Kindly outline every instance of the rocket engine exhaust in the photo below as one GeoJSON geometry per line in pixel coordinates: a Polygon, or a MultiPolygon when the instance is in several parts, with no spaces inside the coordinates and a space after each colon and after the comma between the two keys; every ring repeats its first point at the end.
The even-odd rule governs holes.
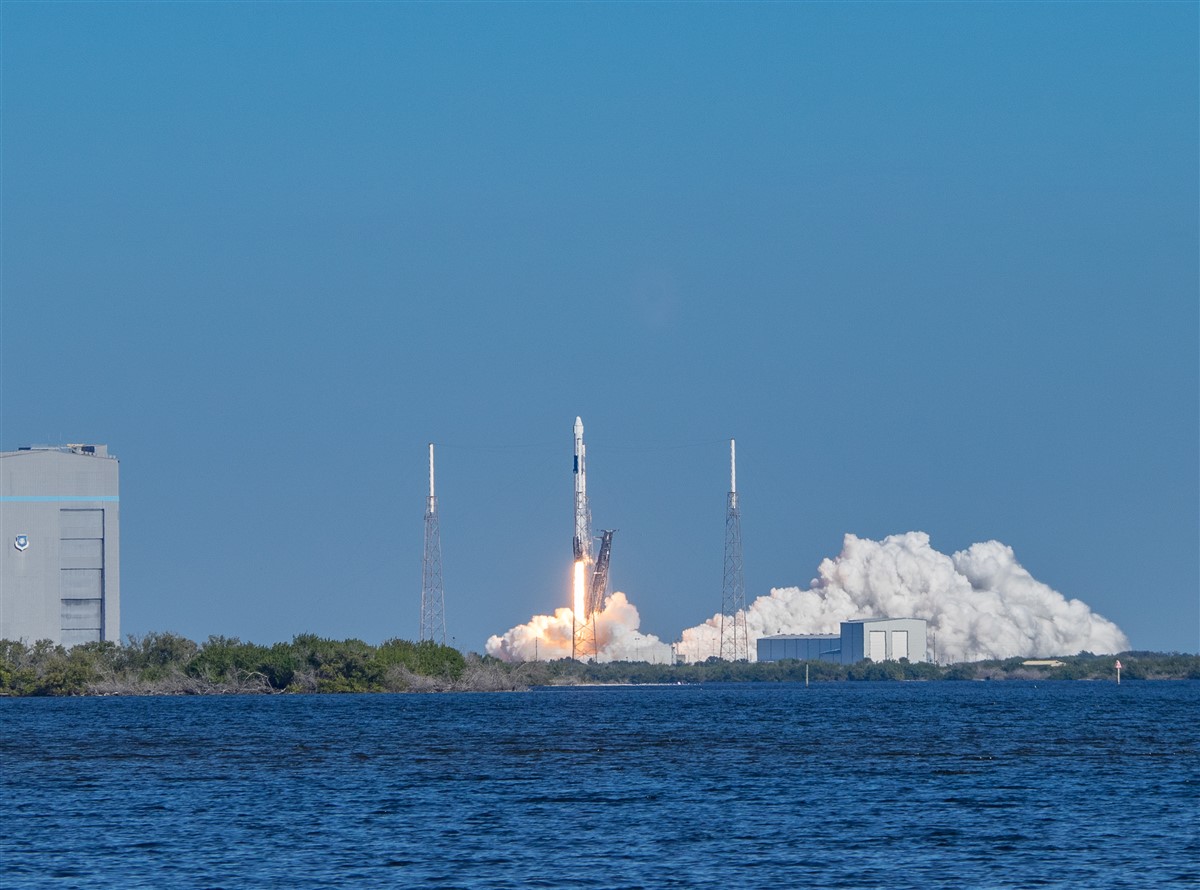
{"type": "Polygon", "coordinates": [[[573,575],[573,611],[575,622],[581,624],[587,621],[586,600],[586,588],[585,584],[586,572],[585,563],[581,560],[575,560],[573,575]]]}

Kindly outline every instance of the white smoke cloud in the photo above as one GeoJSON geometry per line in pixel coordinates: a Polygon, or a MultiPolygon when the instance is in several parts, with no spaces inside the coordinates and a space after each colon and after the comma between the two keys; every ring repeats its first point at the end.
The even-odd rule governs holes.
{"type": "MultiPolygon", "coordinates": [[[[933,549],[924,532],[911,532],[878,542],[846,534],[840,556],[823,560],[809,589],[777,588],[752,603],[746,614],[751,660],[755,657],[755,640],[771,634],[838,634],[841,621],[871,617],[922,618],[928,622],[930,658],[944,663],[999,658],[1121,652],[1129,648],[1129,640],[1114,623],[1092,612],[1084,602],[1067,598],[1033,577],[1016,560],[1012,549],[997,541],[980,542],[950,557],[933,549]]],[[[683,632],[679,653],[691,662],[719,654],[720,614],[683,632]]]]}
{"type": "MultiPolygon", "coordinates": [[[[597,661],[643,661],[655,663],[670,663],[671,647],[655,636],[640,633],[640,614],[623,592],[617,591],[606,598],[602,612],[596,614],[597,661]]],[[[571,657],[573,632],[572,609],[564,607],[556,610],[554,615],[536,615],[527,623],[512,628],[503,635],[490,637],[486,644],[487,654],[511,662],[567,658],[571,657]]],[[[586,657],[591,657],[590,640],[586,657]]]]}

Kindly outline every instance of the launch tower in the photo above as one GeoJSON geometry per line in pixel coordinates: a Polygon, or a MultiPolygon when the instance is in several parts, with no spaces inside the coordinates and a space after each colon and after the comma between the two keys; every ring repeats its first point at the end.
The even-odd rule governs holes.
{"type": "Polygon", "coordinates": [[[737,661],[748,661],[748,638],[746,622],[746,607],[739,506],[736,488],[736,463],[735,440],[730,440],[731,467],[731,484],[728,496],[726,523],[720,641],[720,656],[722,660],[737,661]]]}
{"type": "Polygon", "coordinates": [[[446,632],[444,614],[444,593],[439,520],[434,484],[434,445],[429,443],[429,492],[424,520],[424,543],[419,641],[430,641],[446,645],[446,632]]]}

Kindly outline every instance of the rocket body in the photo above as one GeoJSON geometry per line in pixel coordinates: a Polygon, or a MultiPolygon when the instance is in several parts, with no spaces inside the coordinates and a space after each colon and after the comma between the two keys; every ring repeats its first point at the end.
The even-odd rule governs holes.
{"type": "Polygon", "coordinates": [[[575,560],[591,564],[591,521],[586,490],[586,465],[583,422],[577,415],[573,430],[574,436],[574,519],[573,554],[575,560]]]}

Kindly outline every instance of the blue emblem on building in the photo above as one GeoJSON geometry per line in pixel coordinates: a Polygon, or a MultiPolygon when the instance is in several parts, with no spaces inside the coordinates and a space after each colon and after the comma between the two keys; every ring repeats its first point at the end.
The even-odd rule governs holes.
{"type": "Polygon", "coordinates": [[[27,535],[22,534],[16,536],[14,544],[15,548],[19,551],[23,551],[27,549],[29,545],[29,540],[27,535]]]}

